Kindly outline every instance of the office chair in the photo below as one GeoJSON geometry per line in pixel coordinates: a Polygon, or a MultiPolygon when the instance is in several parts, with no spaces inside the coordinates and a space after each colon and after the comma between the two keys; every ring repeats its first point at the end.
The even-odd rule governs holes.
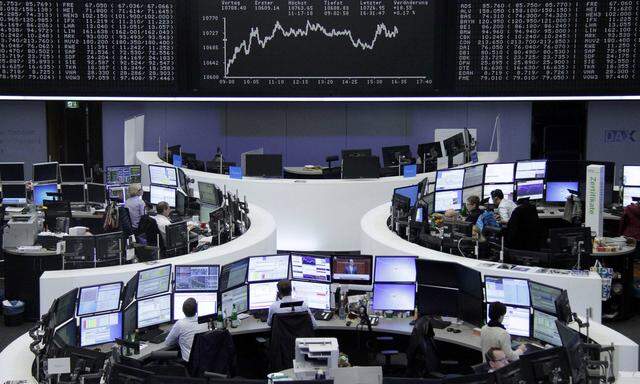
{"type": "Polygon", "coordinates": [[[332,162],[340,160],[338,159],[340,158],[336,155],[332,155],[334,156],[327,156],[325,160],[326,161],[328,165],[327,166],[328,168],[332,168],[332,162]]]}
{"type": "Polygon", "coordinates": [[[323,168],[322,171],[322,178],[325,179],[340,179],[341,177],[341,167],[331,167],[327,168],[323,168]]]}
{"type": "Polygon", "coordinates": [[[236,348],[230,333],[227,329],[209,331],[204,333],[195,334],[187,367],[190,377],[205,377],[205,372],[218,374],[227,377],[233,377],[236,373],[236,348]]]}
{"type": "Polygon", "coordinates": [[[296,338],[314,337],[315,334],[309,312],[291,312],[274,314],[272,319],[271,334],[268,350],[269,372],[278,372],[293,367],[293,361],[295,357],[295,342],[296,338]]]}
{"type": "Polygon", "coordinates": [[[150,354],[150,356],[145,359],[145,363],[143,367],[144,370],[152,372],[156,375],[180,377],[187,377],[187,371],[179,352],[180,351],[155,351],[150,354]]]}
{"type": "Polygon", "coordinates": [[[138,228],[139,236],[140,243],[146,244],[146,245],[160,248],[160,254],[161,258],[164,255],[165,247],[164,241],[158,228],[156,221],[148,215],[143,215],[140,219],[138,228]]]}

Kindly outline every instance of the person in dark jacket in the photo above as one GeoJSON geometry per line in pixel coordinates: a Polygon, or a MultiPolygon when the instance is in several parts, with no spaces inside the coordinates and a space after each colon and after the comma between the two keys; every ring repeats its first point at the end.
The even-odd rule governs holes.
{"type": "Polygon", "coordinates": [[[530,204],[529,199],[521,199],[512,213],[507,225],[507,234],[505,240],[505,247],[516,250],[539,251],[542,237],[542,228],[535,205],[530,204]]]}
{"type": "Polygon", "coordinates": [[[479,208],[480,204],[480,198],[475,195],[470,195],[465,202],[468,213],[465,221],[475,224],[477,222],[478,218],[484,211],[479,208]]]}
{"type": "Polygon", "coordinates": [[[640,240],[640,204],[633,203],[624,208],[623,215],[620,220],[620,234],[624,236],[640,240]]]}

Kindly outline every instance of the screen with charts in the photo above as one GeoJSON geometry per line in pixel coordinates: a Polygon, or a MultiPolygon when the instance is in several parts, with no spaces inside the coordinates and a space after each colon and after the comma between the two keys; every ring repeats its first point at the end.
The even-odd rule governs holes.
{"type": "Polygon", "coordinates": [[[415,206],[416,202],[417,204],[419,190],[419,186],[417,185],[413,185],[411,186],[403,187],[394,189],[394,194],[398,194],[402,196],[408,197],[410,200],[411,207],[415,206]]]}
{"type": "Polygon", "coordinates": [[[490,203],[492,201],[491,196],[491,192],[498,189],[502,191],[504,195],[504,197],[513,200],[514,188],[514,184],[496,184],[492,185],[484,185],[483,195],[483,199],[489,199],[490,203]]]}
{"type": "Polygon", "coordinates": [[[271,255],[269,256],[255,256],[249,258],[248,278],[248,282],[259,282],[264,281],[285,279],[288,278],[289,266],[289,255],[271,255]]]}
{"type": "Polygon", "coordinates": [[[58,188],[57,184],[53,183],[51,184],[38,184],[33,186],[33,203],[39,206],[44,204],[44,200],[52,200],[55,198],[51,196],[47,196],[47,193],[58,193],[58,188]]]}
{"type": "Polygon", "coordinates": [[[372,306],[374,310],[384,310],[407,311],[415,309],[415,295],[416,289],[415,284],[399,284],[375,283],[373,287],[373,302],[372,306]]]}
{"type": "Polygon", "coordinates": [[[248,288],[245,284],[241,286],[221,293],[221,305],[223,313],[232,314],[233,306],[235,303],[237,312],[240,313],[246,312],[248,309],[248,288]]]}
{"type": "Polygon", "coordinates": [[[531,300],[531,306],[535,309],[541,310],[552,314],[556,314],[556,309],[555,302],[562,292],[561,289],[530,281],[529,285],[531,300]]]}
{"type": "Polygon", "coordinates": [[[215,291],[218,289],[219,267],[218,265],[175,265],[175,291],[215,291]]]}
{"type": "Polygon", "coordinates": [[[293,254],[291,256],[291,263],[292,279],[300,279],[321,282],[331,282],[331,257],[327,256],[317,256],[293,254]]]}
{"type": "Polygon", "coordinates": [[[416,282],[416,257],[398,256],[375,256],[375,282],[416,282]]]}
{"type": "Polygon", "coordinates": [[[141,183],[141,165],[125,165],[123,166],[109,166],[106,171],[105,178],[106,179],[105,184],[110,185],[127,185],[137,183],[141,183]]]}
{"type": "Polygon", "coordinates": [[[557,317],[534,309],[533,314],[533,337],[546,343],[556,346],[560,346],[562,345],[556,324],[557,317]]]}
{"type": "Polygon", "coordinates": [[[451,190],[458,189],[462,189],[464,183],[465,175],[465,169],[452,169],[450,170],[443,170],[437,171],[435,189],[436,191],[451,190]]]}
{"type": "Polygon", "coordinates": [[[480,164],[482,165],[473,166],[465,168],[464,180],[463,187],[465,188],[480,185],[484,183],[484,178],[485,164],[480,164]]]}
{"type": "Polygon", "coordinates": [[[546,202],[562,203],[566,202],[567,198],[571,196],[570,190],[578,191],[579,187],[579,183],[577,181],[557,182],[553,182],[549,181],[546,185],[546,202]]]}
{"type": "Polygon", "coordinates": [[[478,186],[466,188],[463,190],[463,194],[462,198],[463,203],[467,201],[467,199],[471,196],[476,196],[480,199],[482,200],[483,196],[483,187],[484,186],[480,185],[478,186]]]}
{"type": "Polygon", "coordinates": [[[115,312],[95,316],[83,317],[80,320],[80,346],[85,347],[100,344],[113,342],[117,338],[122,339],[122,312],[115,312]]]}
{"type": "Polygon", "coordinates": [[[236,262],[229,264],[227,264],[222,267],[219,282],[219,290],[224,291],[228,289],[245,283],[247,272],[249,260],[247,259],[243,259],[236,262]]]}
{"type": "Polygon", "coordinates": [[[461,210],[463,202],[462,199],[463,190],[453,190],[451,191],[439,191],[435,192],[435,196],[434,209],[435,212],[443,212],[451,209],[454,210],[461,210]]]}
{"type": "Polygon", "coordinates": [[[249,289],[249,310],[252,311],[264,309],[268,309],[272,303],[276,301],[277,297],[277,282],[275,281],[270,282],[252,283],[248,285],[249,289]]]}
{"type": "Polygon", "coordinates": [[[141,271],[138,272],[138,281],[136,298],[142,298],[166,292],[168,292],[170,287],[171,271],[171,264],[166,265],[141,271]]]}
{"type": "Polygon", "coordinates": [[[332,278],[335,283],[350,282],[354,284],[369,284],[372,279],[372,256],[356,256],[352,257],[346,256],[333,256],[332,274],[332,278]]]}
{"type": "MultiPolygon", "coordinates": [[[[502,322],[508,333],[513,336],[530,337],[530,325],[531,317],[529,308],[520,308],[507,305],[506,307],[507,311],[502,322]]],[[[489,306],[487,303],[487,324],[489,321],[489,306]]]]}
{"type": "Polygon", "coordinates": [[[640,165],[624,165],[623,168],[623,186],[633,186],[640,187],[640,165]]]}
{"type": "Polygon", "coordinates": [[[508,183],[513,183],[514,179],[514,171],[515,163],[495,163],[493,164],[488,164],[486,165],[484,181],[485,184],[508,183]]]}
{"type": "Polygon", "coordinates": [[[171,207],[176,207],[176,188],[158,186],[156,185],[150,185],[150,203],[156,205],[163,201],[167,203],[171,207]]]}
{"type": "Polygon", "coordinates": [[[176,168],[172,167],[168,167],[155,165],[149,165],[150,183],[153,184],[174,187],[178,187],[177,180],[177,173],[176,168]]]}
{"type": "Polygon", "coordinates": [[[122,288],[122,282],[114,283],[80,288],[79,298],[77,312],[77,316],[82,316],[87,314],[117,310],[119,307],[122,288]]]}
{"type": "Polygon", "coordinates": [[[530,306],[530,297],[528,281],[523,279],[519,279],[503,277],[485,276],[485,282],[486,302],[489,303],[498,301],[507,305],[530,306]]]}
{"type": "Polygon", "coordinates": [[[523,181],[517,182],[517,188],[516,193],[517,199],[529,198],[531,200],[539,200],[543,199],[544,193],[544,188],[545,184],[543,179],[535,180],[523,181]]]}
{"type": "MultiPolygon", "coordinates": [[[[177,320],[185,318],[185,315],[182,308],[185,301],[189,298],[194,298],[197,303],[197,316],[203,316],[215,314],[217,310],[217,292],[177,292],[173,294],[173,320],[177,320]]],[[[231,316],[231,311],[224,316],[231,316]]]]}
{"type": "Polygon", "coordinates": [[[627,206],[633,203],[634,203],[633,198],[640,198],[640,187],[624,187],[623,192],[623,206],[627,206]]]}
{"type": "Polygon", "coordinates": [[[535,179],[544,179],[546,176],[546,160],[531,160],[529,161],[518,161],[516,165],[515,180],[535,179]]]}
{"type": "Polygon", "coordinates": [[[167,294],[158,296],[137,301],[138,311],[138,328],[143,328],[170,322],[172,317],[171,308],[171,294],[167,294]]]}
{"type": "Polygon", "coordinates": [[[331,308],[331,297],[330,284],[304,281],[291,281],[292,289],[292,299],[302,299],[309,308],[329,311],[331,308]]]}

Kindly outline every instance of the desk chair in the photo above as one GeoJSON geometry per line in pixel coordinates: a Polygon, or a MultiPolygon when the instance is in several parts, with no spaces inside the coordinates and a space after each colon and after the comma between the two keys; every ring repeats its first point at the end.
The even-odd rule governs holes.
{"type": "Polygon", "coordinates": [[[310,316],[308,312],[275,313],[272,318],[271,335],[268,351],[269,372],[278,372],[293,367],[293,360],[295,357],[295,342],[296,338],[314,337],[315,334],[310,316]]]}
{"type": "Polygon", "coordinates": [[[182,359],[179,351],[155,351],[150,354],[150,356],[145,359],[145,363],[143,369],[147,371],[154,372],[155,375],[174,376],[184,378],[187,376],[187,371],[182,359]]]}
{"type": "Polygon", "coordinates": [[[158,228],[157,223],[153,218],[148,215],[143,215],[140,219],[138,228],[139,234],[139,238],[140,242],[149,246],[159,247],[160,252],[160,256],[163,257],[165,249],[164,241],[158,228]]]}
{"type": "Polygon", "coordinates": [[[231,335],[227,329],[214,330],[203,333],[195,334],[187,367],[190,377],[205,377],[205,372],[219,374],[225,377],[233,377],[236,373],[236,349],[231,335]]]}
{"type": "Polygon", "coordinates": [[[341,177],[341,167],[330,167],[326,168],[322,168],[322,178],[325,179],[340,179],[341,177]]]}

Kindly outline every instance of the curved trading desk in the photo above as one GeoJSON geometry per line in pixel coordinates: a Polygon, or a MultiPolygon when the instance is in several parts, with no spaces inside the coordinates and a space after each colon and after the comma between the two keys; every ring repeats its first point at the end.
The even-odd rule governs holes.
{"type": "Polygon", "coordinates": [[[165,259],[151,263],[140,263],[117,266],[86,269],[47,271],[40,277],[40,313],[46,313],[53,301],[57,298],[73,288],[117,281],[128,281],[137,271],[157,265],[170,264],[176,265],[183,264],[226,264],[245,257],[257,255],[267,255],[276,253],[276,226],[273,217],[263,209],[255,205],[251,205],[249,216],[251,220],[251,225],[247,231],[239,237],[227,243],[204,250],[186,255],[165,259]]]}
{"type": "MultiPolygon", "coordinates": [[[[401,176],[372,179],[350,180],[318,180],[270,179],[247,177],[240,179],[232,179],[227,175],[223,175],[184,169],[187,176],[195,180],[193,187],[195,193],[198,181],[213,183],[232,192],[238,191],[241,199],[245,195],[250,203],[254,202],[273,215],[278,227],[278,249],[304,251],[350,251],[359,250],[360,243],[357,229],[361,217],[369,210],[389,200],[395,188],[416,184],[427,176],[434,181],[435,172],[420,174],[414,177],[405,178],[401,176]]],[[[164,163],[155,152],[137,152],[137,162],[142,165],[142,175],[143,185],[149,185],[148,164],[164,163]]],[[[497,152],[481,152],[478,159],[482,163],[490,163],[496,161],[498,157],[497,152]]]]}

